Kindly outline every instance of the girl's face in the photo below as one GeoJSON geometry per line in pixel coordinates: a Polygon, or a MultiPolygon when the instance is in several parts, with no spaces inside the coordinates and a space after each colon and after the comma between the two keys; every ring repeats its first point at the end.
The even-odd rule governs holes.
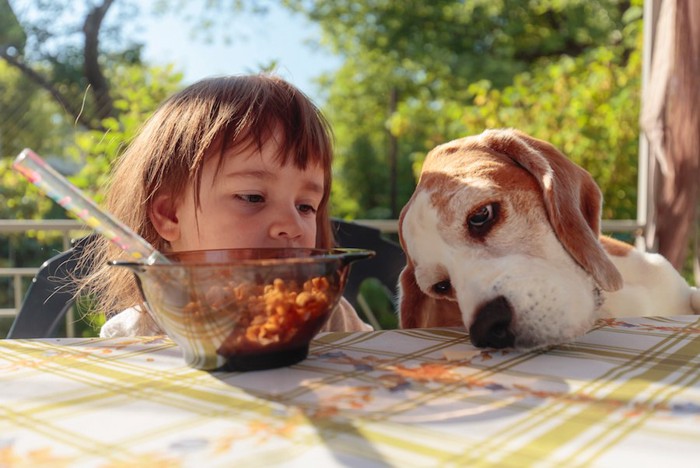
{"type": "Polygon", "coordinates": [[[218,157],[210,157],[203,164],[200,191],[200,206],[195,205],[193,183],[189,184],[183,197],[173,206],[166,195],[156,197],[151,210],[151,218],[160,235],[169,242],[173,251],[233,248],[294,247],[314,248],[316,241],[316,214],[324,194],[324,170],[318,166],[312,166],[303,171],[290,164],[281,167],[276,160],[278,146],[274,138],[269,138],[260,152],[253,146],[241,152],[235,148],[224,153],[224,162],[217,174],[218,157]]]}

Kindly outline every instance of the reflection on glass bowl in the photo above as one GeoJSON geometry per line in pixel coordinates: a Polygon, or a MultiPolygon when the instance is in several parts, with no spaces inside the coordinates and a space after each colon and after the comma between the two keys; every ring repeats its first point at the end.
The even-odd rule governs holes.
{"type": "Polygon", "coordinates": [[[278,249],[231,249],[194,251],[166,254],[173,264],[117,261],[110,262],[111,266],[129,268],[134,274],[149,312],[158,325],[180,346],[187,364],[197,369],[255,370],[287,366],[305,359],[308,353],[309,343],[326,321],[342,296],[352,262],[372,257],[375,252],[361,249],[325,249],[282,248],[278,249]]]}

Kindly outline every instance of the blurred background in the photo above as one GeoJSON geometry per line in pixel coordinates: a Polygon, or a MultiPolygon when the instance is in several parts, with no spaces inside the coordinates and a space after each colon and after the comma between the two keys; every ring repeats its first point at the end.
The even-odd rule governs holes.
{"type": "MultiPolygon", "coordinates": [[[[697,219],[698,145],[678,174],[672,189],[652,177],[661,155],[654,155],[640,129],[643,96],[653,79],[650,52],[663,9],[673,4],[674,19],[700,14],[693,0],[334,0],[151,0],[0,0],[0,274],[0,336],[4,336],[28,282],[41,262],[67,247],[67,240],[86,233],[65,212],[10,169],[11,161],[25,147],[30,147],[98,201],[111,163],[159,102],[177,90],[205,76],[266,71],[277,73],[303,89],[322,109],[335,129],[336,147],[332,215],[382,226],[386,236],[396,239],[395,220],[414,188],[423,159],[432,146],[493,127],[515,127],[552,143],[591,173],[602,189],[608,230],[618,237],[650,250],[665,249],[675,266],[693,282],[693,260],[697,258],[697,219]],[[670,234],[649,230],[660,206],[673,215],[670,234]],[[682,205],[653,203],[657,191],[684,193],[682,205]]],[[[396,327],[394,296],[370,284],[362,291],[384,328],[396,327]]],[[[79,312],[68,322],[69,334],[92,334],[100,321],[73,323],[79,312]]],[[[663,104],[649,111],[666,129],[671,127],[663,104]]],[[[690,66],[698,72],[698,40],[690,43],[690,66]]],[[[686,102],[699,104],[696,93],[678,100],[674,113],[686,102]]],[[[673,59],[682,40],[678,32],[674,50],[661,53],[673,59]]],[[[697,111],[689,122],[698,126],[697,111]]],[[[688,29],[698,32],[697,19],[688,29]]]]}

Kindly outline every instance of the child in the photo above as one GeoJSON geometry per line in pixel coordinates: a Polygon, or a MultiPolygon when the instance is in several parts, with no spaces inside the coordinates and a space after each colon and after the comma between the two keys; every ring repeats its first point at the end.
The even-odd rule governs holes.
{"type": "MultiPolygon", "coordinates": [[[[331,179],[332,146],[330,128],[321,113],[306,96],[289,83],[277,77],[264,74],[206,79],[194,84],[166,100],[146,123],[115,165],[106,194],[106,208],[161,252],[226,248],[281,247],[332,248],[333,244],[328,208],[331,179]]],[[[106,313],[108,319],[99,333],[103,337],[163,334],[145,310],[132,274],[124,269],[107,266],[106,261],[120,257],[119,249],[101,237],[87,254],[98,268],[81,284],[78,293],[93,292],[99,301],[97,308],[106,313]]],[[[350,304],[342,299],[322,331],[348,331],[371,330],[370,326],[361,321],[350,304]]]]}

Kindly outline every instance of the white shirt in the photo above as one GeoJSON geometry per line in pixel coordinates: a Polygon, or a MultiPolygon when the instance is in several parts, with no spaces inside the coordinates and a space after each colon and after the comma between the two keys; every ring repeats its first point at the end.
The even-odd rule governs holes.
{"type": "MultiPolygon", "coordinates": [[[[138,306],[135,306],[124,310],[106,321],[100,331],[100,338],[139,336],[149,336],[165,334],[150,316],[138,306]]],[[[341,300],[320,332],[337,331],[373,331],[372,327],[361,320],[352,306],[344,297],[341,300]]]]}

